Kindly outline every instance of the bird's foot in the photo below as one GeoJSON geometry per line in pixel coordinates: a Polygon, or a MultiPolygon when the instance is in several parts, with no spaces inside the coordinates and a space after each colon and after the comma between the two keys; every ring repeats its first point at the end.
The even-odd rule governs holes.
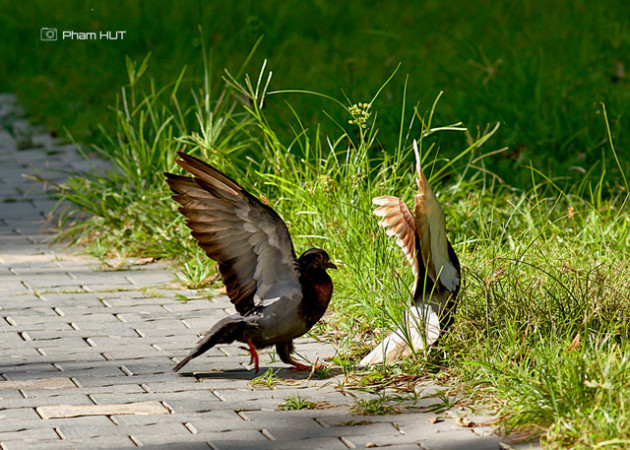
{"type": "Polygon", "coordinates": [[[249,363],[250,365],[253,364],[254,360],[254,356],[249,347],[247,346],[240,346],[239,349],[246,351],[250,354],[250,359],[249,363]]]}
{"type": "Polygon", "coordinates": [[[323,365],[311,365],[313,366],[305,365],[294,361],[290,363],[294,365],[289,369],[293,370],[308,371],[312,371],[323,368],[323,365]]]}

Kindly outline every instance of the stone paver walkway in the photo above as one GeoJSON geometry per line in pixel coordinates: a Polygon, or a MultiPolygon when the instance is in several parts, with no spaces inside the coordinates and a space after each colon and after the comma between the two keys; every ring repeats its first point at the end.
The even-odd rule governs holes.
{"type": "MultiPolygon", "coordinates": [[[[213,300],[193,299],[185,303],[176,300],[176,293],[193,298],[195,292],[173,289],[173,276],[157,263],[116,271],[105,271],[96,259],[76,254],[58,245],[48,246],[52,236],[46,233],[46,218],[55,202],[43,191],[43,185],[21,176],[38,171],[61,182],[65,174],[54,170],[82,169],[85,164],[71,145],[60,145],[47,135],[36,133],[18,116],[14,96],[0,95],[0,305],[0,449],[39,448],[121,448],[141,446],[160,448],[270,449],[309,448],[340,449],[373,447],[445,449],[450,448],[499,448],[500,439],[483,428],[462,428],[449,417],[435,424],[428,420],[437,414],[424,412],[385,416],[354,416],[349,411],[355,400],[334,388],[342,376],[326,380],[306,379],[306,375],[288,370],[284,364],[270,359],[267,352],[261,358],[261,375],[269,366],[279,370],[277,377],[289,379],[271,389],[250,382],[256,375],[250,370],[248,354],[234,345],[218,347],[190,363],[181,376],[170,371],[197,341],[197,335],[233,309],[225,296],[213,300]],[[326,408],[292,411],[278,408],[289,396],[320,402],[326,408]]],[[[309,339],[299,339],[296,350],[311,361],[335,354],[332,346],[309,339]]],[[[439,404],[438,398],[422,399],[421,405],[439,404]]]]}

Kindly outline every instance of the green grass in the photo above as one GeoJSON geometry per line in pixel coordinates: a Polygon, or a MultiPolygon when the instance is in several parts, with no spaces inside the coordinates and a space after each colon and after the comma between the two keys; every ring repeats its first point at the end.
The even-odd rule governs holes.
{"type": "Polygon", "coordinates": [[[352,409],[352,413],[359,415],[388,415],[401,413],[402,409],[388,404],[389,400],[386,396],[378,396],[374,398],[364,399],[357,399],[352,409]]]}
{"type": "Polygon", "coordinates": [[[478,234],[476,246],[460,253],[467,271],[466,283],[456,326],[445,347],[457,365],[455,372],[477,394],[490,394],[499,398],[505,429],[535,425],[552,446],[590,446],[612,439],[627,439],[627,414],[621,397],[630,394],[624,354],[628,346],[629,282],[626,197],[601,203],[600,207],[574,196],[566,198],[561,194],[543,197],[538,190],[507,199],[505,207],[497,213],[487,209],[483,215],[487,229],[478,234]]]}
{"type": "MultiPolygon", "coordinates": [[[[440,124],[461,121],[474,131],[499,121],[503,124],[493,142],[496,147],[509,146],[509,150],[486,161],[486,165],[510,184],[526,189],[529,179],[516,168],[531,161],[544,173],[563,177],[568,184],[583,177],[581,171],[605,163],[606,143],[601,137],[603,122],[599,101],[606,102],[619,148],[628,148],[630,141],[621,131],[629,128],[630,36],[627,2],[616,0],[598,2],[558,0],[542,3],[531,0],[498,4],[487,0],[446,4],[437,0],[378,4],[355,0],[342,3],[321,1],[296,4],[278,1],[186,1],[175,3],[159,0],[146,4],[127,0],[105,4],[75,0],[32,1],[27,5],[13,1],[4,6],[0,22],[3,31],[0,48],[4,63],[0,67],[0,82],[5,90],[17,92],[32,118],[42,121],[62,137],[66,127],[79,142],[103,142],[98,126],[102,123],[110,134],[115,132],[115,119],[107,110],[120,86],[126,82],[126,55],[138,62],[151,52],[151,72],[159,87],[176,78],[184,66],[188,68],[181,86],[201,75],[203,63],[198,53],[203,42],[211,49],[217,74],[226,66],[235,72],[260,36],[264,36],[249,71],[253,71],[267,58],[274,69],[275,89],[307,89],[343,98],[342,91],[356,102],[367,101],[400,63],[400,76],[391,81],[378,102],[381,133],[375,145],[390,150],[396,147],[400,108],[399,101],[406,74],[411,74],[408,89],[410,98],[420,101],[424,111],[441,90],[447,96],[437,113],[440,124]],[[39,42],[40,27],[56,27],[60,30],[127,30],[124,40],[115,42],[39,42]],[[205,38],[199,38],[197,26],[202,24],[205,38]]],[[[268,119],[282,139],[291,139],[290,118],[284,103],[287,98],[309,129],[319,123],[319,111],[325,109],[339,121],[344,114],[319,97],[292,95],[267,98],[268,119]]],[[[465,142],[462,135],[443,136],[443,151],[451,157],[465,142]]],[[[334,126],[324,122],[325,134],[334,134],[334,126]]],[[[607,169],[617,170],[608,160],[607,169]]]]}
{"type": "Polygon", "coordinates": [[[279,407],[284,410],[296,410],[315,409],[322,406],[321,402],[313,402],[303,398],[301,398],[299,394],[288,396],[285,400],[279,407]]]}
{"type": "Polygon", "coordinates": [[[264,387],[270,389],[274,389],[277,384],[281,383],[281,380],[277,376],[278,370],[274,371],[271,367],[264,373],[254,378],[250,381],[250,385],[254,387],[264,387]]]}

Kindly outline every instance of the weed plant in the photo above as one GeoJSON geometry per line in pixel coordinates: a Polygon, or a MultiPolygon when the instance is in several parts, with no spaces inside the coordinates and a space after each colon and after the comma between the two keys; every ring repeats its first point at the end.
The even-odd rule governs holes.
{"type": "MultiPolygon", "coordinates": [[[[194,286],[211,277],[213,268],[191,240],[163,182],[162,171],[174,171],[175,152],[183,149],[214,164],[278,212],[288,225],[298,253],[314,246],[326,249],[341,269],[334,277],[333,316],[317,328],[346,350],[346,369],[399,322],[410,295],[411,272],[397,246],[378,227],[370,199],[391,193],[411,202],[415,188],[410,142],[418,138],[424,169],[446,212],[448,235],[463,264],[464,278],[455,325],[437,349],[405,361],[405,370],[457,378],[458,397],[495,404],[504,430],[527,430],[553,447],[603,446],[623,448],[630,444],[630,417],[625,401],[630,395],[628,324],[630,311],[628,186],[625,178],[609,179],[607,174],[612,165],[624,174],[607,120],[601,120],[601,136],[609,147],[601,161],[570,188],[562,190],[556,180],[532,164],[521,169],[531,181],[531,189],[517,189],[488,169],[488,162],[504,150],[492,144],[496,125],[471,134],[461,123],[439,125],[434,122],[438,103],[408,105],[406,83],[401,88],[396,145],[385,149],[380,141],[378,104],[386,83],[370,98],[340,100],[310,91],[273,91],[273,77],[265,62],[256,76],[226,72],[220,89],[215,89],[211,60],[204,51],[205,76],[200,86],[181,72],[172,83],[160,88],[145,77],[146,61],[138,65],[128,62],[129,83],[123,88],[115,109],[118,133],[106,137],[104,145],[84,150],[87,158],[94,152],[111,162],[111,170],[74,176],[63,186],[60,197],[75,206],[66,214],[67,232],[99,254],[115,251],[176,260],[194,286]],[[285,106],[293,115],[291,140],[282,139],[266,115],[265,104],[270,98],[287,100],[299,94],[323,98],[337,133],[325,135],[320,127],[308,127],[287,101],[285,106]],[[450,159],[441,154],[442,135],[461,134],[467,144],[450,159]]],[[[384,377],[400,374],[400,369],[379,367],[384,377]]]]}
{"type": "Polygon", "coordinates": [[[320,402],[312,402],[306,399],[302,398],[299,394],[288,396],[285,400],[279,407],[284,410],[296,410],[315,409],[323,404],[320,402]]]}

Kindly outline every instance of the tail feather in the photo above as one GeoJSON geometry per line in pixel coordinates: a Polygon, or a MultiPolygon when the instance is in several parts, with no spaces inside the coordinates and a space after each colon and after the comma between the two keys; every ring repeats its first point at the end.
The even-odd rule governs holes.
{"type": "Polygon", "coordinates": [[[209,350],[217,344],[228,344],[240,339],[242,339],[244,328],[244,323],[240,315],[233,315],[225,318],[216,323],[197,344],[190,354],[181,361],[173,368],[173,372],[177,372],[189,362],[193,359],[209,350]]]}
{"type": "MultiPolygon", "coordinates": [[[[390,334],[376,347],[367,355],[363,358],[359,364],[360,367],[381,364],[390,364],[403,357],[411,354],[411,349],[404,338],[401,335],[403,330],[396,330],[390,334]]],[[[413,332],[411,333],[418,334],[413,332]]]]}
{"type": "Polygon", "coordinates": [[[400,327],[391,333],[366,356],[360,361],[359,366],[367,366],[381,364],[389,364],[394,362],[403,357],[408,356],[415,352],[422,350],[436,342],[440,333],[440,325],[438,315],[435,310],[436,306],[428,303],[427,305],[412,307],[405,313],[404,328],[400,327]]]}
{"type": "Polygon", "coordinates": [[[182,360],[172,369],[174,371],[172,372],[177,372],[189,362],[189,361],[194,357],[190,355],[188,356],[187,356],[182,360]]]}

